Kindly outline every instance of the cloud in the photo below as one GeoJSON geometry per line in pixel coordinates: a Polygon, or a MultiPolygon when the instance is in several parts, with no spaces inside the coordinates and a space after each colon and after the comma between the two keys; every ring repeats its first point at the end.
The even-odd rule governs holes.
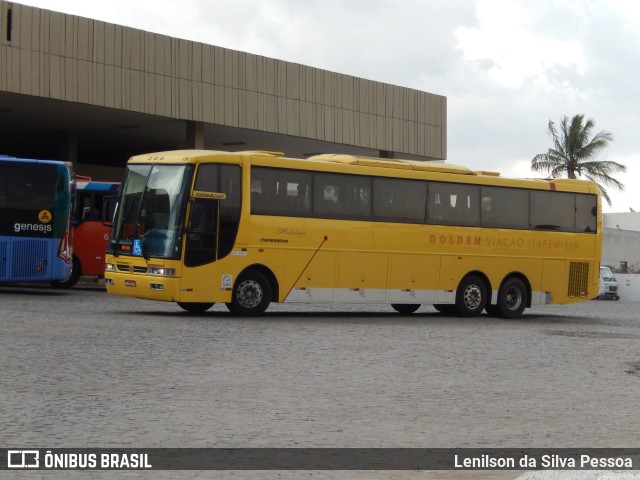
{"type": "Polygon", "coordinates": [[[460,27],[455,32],[459,47],[463,52],[465,60],[476,62],[479,68],[486,71],[489,77],[508,87],[515,88],[522,87],[527,80],[534,83],[540,88],[550,88],[552,83],[547,73],[557,67],[571,68],[580,74],[584,70],[585,60],[580,43],[575,40],[563,40],[540,34],[533,30],[534,26],[531,22],[530,10],[512,0],[497,1],[493,0],[479,0],[477,7],[478,17],[480,25],[476,28],[460,27]]]}
{"type": "MultiPolygon", "coordinates": [[[[448,105],[448,160],[474,168],[525,173],[522,168],[535,154],[547,151],[551,143],[546,131],[548,121],[581,113],[595,120],[598,128],[612,131],[616,140],[599,158],[623,163],[638,162],[637,127],[640,123],[640,96],[636,94],[640,46],[640,3],[633,0],[478,0],[366,0],[307,2],[292,0],[183,0],[179,3],[156,0],[93,2],[74,0],[22,0],[27,4],[89,17],[182,38],[258,54],[379,81],[396,84],[446,96],[448,105]]],[[[630,192],[618,202],[616,194],[612,192],[616,208],[640,207],[640,192],[630,192]]],[[[619,179],[629,186],[633,185],[638,172],[632,168],[619,179]]]]}

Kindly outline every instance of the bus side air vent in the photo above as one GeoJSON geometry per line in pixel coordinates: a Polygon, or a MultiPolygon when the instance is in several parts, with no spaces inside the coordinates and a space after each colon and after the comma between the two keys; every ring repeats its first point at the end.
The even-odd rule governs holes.
{"type": "Polygon", "coordinates": [[[0,242],[0,281],[4,279],[5,281],[7,278],[7,261],[8,241],[0,242]]]}
{"type": "Polygon", "coordinates": [[[568,287],[568,297],[583,297],[587,296],[589,275],[589,262],[570,262],[569,280],[568,287]]]}

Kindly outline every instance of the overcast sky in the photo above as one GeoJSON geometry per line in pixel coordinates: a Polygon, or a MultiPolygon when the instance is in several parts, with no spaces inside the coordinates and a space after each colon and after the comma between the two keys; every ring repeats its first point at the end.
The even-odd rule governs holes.
{"type": "Polygon", "coordinates": [[[19,0],[20,3],[106,21],[172,36],[257,54],[447,96],[448,108],[448,162],[486,170],[499,170],[504,176],[533,177],[529,164],[534,155],[546,152],[552,144],[546,129],[549,119],[558,123],[563,115],[584,114],[595,121],[597,130],[611,131],[615,140],[597,159],[615,161],[627,165],[627,173],[616,176],[626,185],[624,193],[609,189],[614,206],[605,211],[640,211],[640,78],[640,3],[635,0],[373,0],[178,0],[110,0],[106,3],[82,0],[19,0]]]}

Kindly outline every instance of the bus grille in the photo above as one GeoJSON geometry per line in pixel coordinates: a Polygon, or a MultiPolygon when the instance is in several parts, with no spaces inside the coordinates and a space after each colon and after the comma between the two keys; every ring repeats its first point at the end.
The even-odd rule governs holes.
{"type": "Polygon", "coordinates": [[[132,273],[139,273],[143,274],[147,272],[147,268],[142,266],[132,266],[125,264],[117,264],[117,270],[132,273]]]}
{"type": "Polygon", "coordinates": [[[19,240],[13,242],[13,249],[11,274],[13,278],[46,278],[48,270],[48,257],[47,253],[48,242],[45,240],[19,240]]]}
{"type": "Polygon", "coordinates": [[[586,296],[588,291],[589,269],[589,262],[570,262],[570,266],[568,290],[568,297],[582,297],[586,296]]]}
{"type": "Polygon", "coordinates": [[[7,279],[7,254],[8,242],[0,242],[0,279],[7,279]]]}

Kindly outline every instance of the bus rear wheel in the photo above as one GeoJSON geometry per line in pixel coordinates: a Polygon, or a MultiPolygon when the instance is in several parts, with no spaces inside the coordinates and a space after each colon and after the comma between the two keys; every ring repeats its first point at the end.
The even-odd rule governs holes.
{"type": "Polygon", "coordinates": [[[516,277],[511,277],[505,281],[499,291],[497,307],[501,317],[509,319],[519,318],[522,314],[528,302],[528,291],[523,281],[516,277]]]}
{"type": "Polygon", "coordinates": [[[203,313],[212,307],[215,303],[197,302],[177,302],[177,305],[184,310],[190,313],[194,314],[198,314],[203,313]]]}
{"type": "Polygon", "coordinates": [[[420,308],[420,304],[391,304],[391,307],[397,312],[403,314],[411,314],[418,310],[420,308]]]}
{"type": "Polygon", "coordinates": [[[233,290],[232,301],[226,304],[230,312],[235,315],[244,316],[258,316],[264,313],[269,306],[272,292],[270,283],[264,275],[257,271],[249,271],[241,276],[236,283],[233,290]]]}
{"type": "Polygon", "coordinates": [[[487,300],[487,287],[482,279],[475,275],[469,275],[463,279],[458,288],[456,294],[455,310],[458,315],[465,317],[472,317],[480,314],[485,307],[487,300]]]}

